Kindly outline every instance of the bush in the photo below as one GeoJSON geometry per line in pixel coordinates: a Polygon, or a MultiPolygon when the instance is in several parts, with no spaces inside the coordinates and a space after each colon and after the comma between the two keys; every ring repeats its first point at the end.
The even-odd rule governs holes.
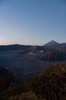
{"type": "Polygon", "coordinates": [[[46,100],[66,100],[66,66],[64,65],[56,65],[54,66],[48,67],[45,71],[35,78],[31,84],[31,87],[32,89],[38,96],[42,96],[42,98],[46,98],[46,100]]]}

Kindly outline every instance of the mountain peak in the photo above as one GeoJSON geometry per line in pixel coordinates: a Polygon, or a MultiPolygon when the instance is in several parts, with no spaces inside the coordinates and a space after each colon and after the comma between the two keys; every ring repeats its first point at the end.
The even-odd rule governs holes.
{"type": "Polygon", "coordinates": [[[56,46],[60,43],[55,42],[57,41],[52,40],[46,44],[44,45],[47,46],[56,46]]]}
{"type": "Polygon", "coordinates": [[[53,40],[52,40],[49,42],[57,42],[53,40]]]}

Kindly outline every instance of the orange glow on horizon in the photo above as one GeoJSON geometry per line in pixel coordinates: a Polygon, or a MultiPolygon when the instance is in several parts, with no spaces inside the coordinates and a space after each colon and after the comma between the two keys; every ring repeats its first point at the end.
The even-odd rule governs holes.
{"type": "Polygon", "coordinates": [[[4,45],[8,44],[8,41],[6,40],[2,40],[4,39],[0,40],[0,45],[4,45]]]}

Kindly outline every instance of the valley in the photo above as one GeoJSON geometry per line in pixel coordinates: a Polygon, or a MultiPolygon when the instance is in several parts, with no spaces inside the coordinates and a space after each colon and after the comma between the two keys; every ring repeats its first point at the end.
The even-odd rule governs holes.
{"type": "MultiPolygon", "coordinates": [[[[5,49],[4,48],[1,52],[0,50],[0,65],[7,69],[13,73],[16,80],[20,81],[24,80],[22,81],[30,79],[33,77],[34,77],[40,73],[47,67],[52,65],[61,64],[66,64],[66,60],[62,58],[62,60],[60,60],[60,56],[61,57],[63,56],[58,55],[58,52],[62,52],[66,53],[66,47],[61,47],[63,46],[59,47],[57,47],[51,46],[53,47],[49,46],[51,47],[46,46],[48,47],[40,46],[31,46],[31,47],[29,46],[28,48],[24,47],[27,49],[22,48],[24,49],[19,49],[18,51],[18,48],[14,50],[13,49],[13,48],[7,50],[7,46],[5,51],[5,49]],[[44,57],[43,55],[47,56],[45,60],[42,60],[45,58],[41,59],[37,58],[40,57],[44,57]],[[46,52],[48,52],[52,51],[53,49],[53,53],[50,53],[50,55],[46,52]],[[55,57],[57,58],[58,56],[58,60],[54,60],[54,56],[55,57]],[[57,52],[56,54],[54,53],[57,52]]],[[[15,49],[15,44],[14,47],[15,49]]]]}

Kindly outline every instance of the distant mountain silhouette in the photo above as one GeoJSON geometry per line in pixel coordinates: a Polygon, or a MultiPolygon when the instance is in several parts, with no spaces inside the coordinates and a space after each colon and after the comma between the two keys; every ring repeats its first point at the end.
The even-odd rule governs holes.
{"type": "Polygon", "coordinates": [[[45,46],[58,46],[60,44],[53,40],[44,45],[45,46]]]}
{"type": "MultiPolygon", "coordinates": [[[[66,43],[57,43],[57,42],[53,40],[51,41],[46,44],[42,46],[38,46],[26,45],[15,44],[11,45],[0,45],[0,51],[4,51],[13,50],[26,50],[31,51],[38,50],[43,50],[45,46],[46,47],[50,46],[48,47],[53,46],[66,46],[66,43]]],[[[28,51],[24,51],[26,52],[28,51]]]]}
{"type": "Polygon", "coordinates": [[[66,43],[59,43],[53,40],[44,45],[45,46],[66,46],[66,43]]]}
{"type": "Polygon", "coordinates": [[[66,43],[62,43],[61,46],[66,46],[66,43]]]}
{"type": "Polygon", "coordinates": [[[11,45],[6,45],[2,46],[4,45],[0,46],[0,51],[4,51],[13,50],[24,50],[30,48],[28,47],[32,47],[28,45],[24,45],[15,44],[11,45]]]}

